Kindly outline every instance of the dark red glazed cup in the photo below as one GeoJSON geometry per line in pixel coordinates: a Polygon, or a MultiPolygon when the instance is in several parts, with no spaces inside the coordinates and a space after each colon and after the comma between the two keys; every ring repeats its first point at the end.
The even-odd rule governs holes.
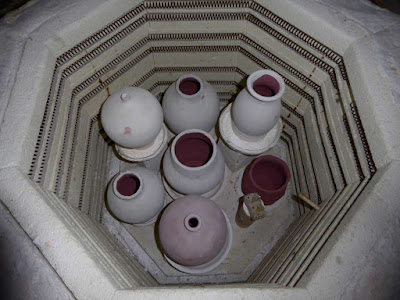
{"type": "Polygon", "coordinates": [[[242,191],[245,195],[251,193],[258,193],[261,197],[265,205],[271,205],[282,197],[285,193],[288,184],[290,180],[290,172],[286,163],[277,157],[270,155],[265,155],[255,159],[247,166],[243,175],[242,184],[242,191]]]}

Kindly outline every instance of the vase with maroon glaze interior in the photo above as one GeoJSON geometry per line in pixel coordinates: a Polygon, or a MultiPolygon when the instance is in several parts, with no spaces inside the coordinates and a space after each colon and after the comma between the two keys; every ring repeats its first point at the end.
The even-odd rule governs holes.
{"type": "Polygon", "coordinates": [[[240,133],[250,137],[264,136],[276,125],[280,118],[281,106],[281,98],[285,89],[285,85],[281,76],[276,72],[269,70],[260,70],[251,74],[247,80],[247,88],[242,90],[238,95],[232,105],[232,113],[233,125],[240,133]]]}
{"type": "Polygon", "coordinates": [[[183,272],[197,274],[207,272],[218,266],[224,260],[228,253],[232,244],[232,231],[229,220],[224,213],[215,202],[205,197],[194,195],[188,195],[180,198],[171,203],[165,210],[160,218],[159,227],[159,238],[162,250],[170,264],[177,269],[183,272]]]}
{"type": "Polygon", "coordinates": [[[181,77],[167,89],[163,98],[162,105],[165,121],[168,127],[176,134],[189,129],[200,129],[209,132],[213,129],[218,119],[219,113],[219,100],[217,94],[212,86],[207,82],[195,75],[189,74],[181,77]]]}
{"type": "Polygon", "coordinates": [[[171,145],[167,150],[164,156],[163,165],[164,182],[167,190],[171,197],[175,199],[182,195],[194,194],[195,195],[202,195],[210,198],[216,195],[222,188],[225,176],[225,162],[220,150],[213,138],[207,132],[197,129],[191,129],[182,132],[175,137],[171,145]]]}
{"type": "Polygon", "coordinates": [[[284,195],[291,176],[288,166],[283,160],[271,155],[264,155],[253,160],[245,169],[242,180],[241,187],[243,194],[258,193],[261,197],[265,205],[272,205],[284,195]]]}
{"type": "Polygon", "coordinates": [[[107,199],[108,207],[114,217],[124,222],[139,226],[149,225],[155,222],[158,215],[165,205],[166,197],[162,182],[155,172],[142,167],[134,167],[132,169],[118,173],[109,184],[107,192],[107,199]]]}

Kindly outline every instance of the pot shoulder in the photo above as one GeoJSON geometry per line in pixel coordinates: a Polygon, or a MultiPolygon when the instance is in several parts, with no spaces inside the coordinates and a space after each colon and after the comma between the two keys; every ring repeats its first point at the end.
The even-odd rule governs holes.
{"type": "Polygon", "coordinates": [[[201,95],[191,98],[184,98],[177,93],[175,87],[175,83],[168,88],[164,96],[162,104],[165,120],[168,125],[176,134],[188,129],[200,129],[209,132],[216,124],[219,114],[219,100],[217,95],[212,86],[205,82],[204,86],[204,90],[201,95]]]}
{"type": "Polygon", "coordinates": [[[233,103],[232,108],[232,119],[238,129],[245,134],[251,136],[260,136],[265,134],[275,126],[279,120],[281,111],[281,103],[280,99],[268,102],[262,101],[257,99],[248,93],[247,90],[242,90],[233,103]]]}

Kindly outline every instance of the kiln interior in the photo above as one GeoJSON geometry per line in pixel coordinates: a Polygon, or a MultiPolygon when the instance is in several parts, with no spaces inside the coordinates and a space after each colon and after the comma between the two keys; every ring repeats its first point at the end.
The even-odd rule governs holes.
{"type": "MultiPolygon", "coordinates": [[[[266,1],[218,1],[132,1],[116,6],[114,11],[105,13],[103,7],[99,9],[105,20],[89,13],[86,21],[67,28],[56,36],[50,36],[45,46],[48,56],[44,67],[40,98],[32,116],[34,126],[29,129],[28,157],[21,164],[21,168],[61,217],[67,223],[108,276],[122,288],[157,286],[161,284],[246,282],[295,286],[336,227],[370,181],[377,170],[360,116],[358,106],[361,100],[355,98],[348,74],[352,61],[345,64],[346,57],[268,9],[266,1]],[[272,69],[283,77],[286,87],[282,102],[283,133],[277,145],[268,152],[284,159],[290,168],[292,179],[287,191],[285,205],[273,216],[246,229],[234,228],[235,233],[233,250],[223,264],[209,274],[194,276],[181,273],[170,267],[164,260],[158,250],[153,227],[137,228],[118,222],[110,216],[105,206],[104,196],[109,179],[119,171],[129,167],[129,163],[116,157],[111,140],[104,134],[99,117],[101,105],[110,94],[126,86],[141,87],[150,91],[160,100],[166,88],[184,74],[195,74],[212,84],[218,92],[221,109],[231,102],[246,83],[247,76],[258,69],[272,69]],[[299,200],[292,198],[299,193],[307,195],[322,207],[318,212],[299,200]],[[84,24],[86,37],[74,44],[70,42],[81,37],[84,24]]],[[[228,173],[227,187],[217,199],[233,223],[238,201],[233,188],[241,173],[228,173]]]]}

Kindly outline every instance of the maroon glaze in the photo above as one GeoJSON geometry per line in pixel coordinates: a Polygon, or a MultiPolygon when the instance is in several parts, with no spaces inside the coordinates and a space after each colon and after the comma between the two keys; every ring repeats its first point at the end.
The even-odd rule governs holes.
{"type": "Polygon", "coordinates": [[[213,153],[213,147],[212,143],[208,137],[201,133],[188,133],[181,136],[175,145],[175,154],[179,162],[186,166],[191,167],[198,167],[204,165],[208,162],[211,157],[213,153]]]}
{"type": "Polygon", "coordinates": [[[277,201],[284,195],[290,179],[290,172],[288,166],[283,160],[271,155],[267,155],[256,158],[248,165],[243,175],[242,184],[242,192],[245,194],[254,193],[258,193],[261,197],[265,205],[270,205],[277,201]]]}
{"type": "Polygon", "coordinates": [[[124,196],[131,196],[137,192],[140,186],[140,182],[139,178],[132,174],[126,174],[119,178],[117,182],[116,188],[118,192],[119,193],[124,196]]]}
{"type": "Polygon", "coordinates": [[[199,81],[197,79],[190,77],[182,80],[179,85],[179,89],[183,94],[188,95],[193,95],[197,93],[200,89],[201,86],[199,81]]]}
{"type": "Polygon", "coordinates": [[[279,92],[280,88],[279,82],[273,77],[269,75],[264,75],[259,78],[253,83],[253,90],[258,94],[265,97],[271,97],[275,95],[279,92]]]}

